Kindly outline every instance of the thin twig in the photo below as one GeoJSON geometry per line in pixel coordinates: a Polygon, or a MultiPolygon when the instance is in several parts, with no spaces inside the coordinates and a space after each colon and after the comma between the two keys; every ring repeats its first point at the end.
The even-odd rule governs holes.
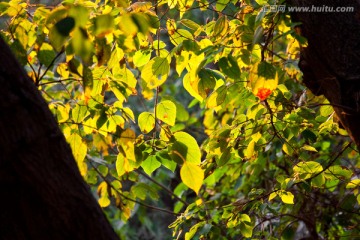
{"type": "Polygon", "coordinates": [[[144,174],[142,171],[138,170],[135,170],[135,171],[149,180],[159,186],[167,192],[172,196],[182,203],[187,206],[190,205],[187,202],[180,198],[169,189],[163,185],[147,175],[148,174],[144,174]]]}
{"type": "Polygon", "coordinates": [[[122,197],[129,201],[134,202],[138,204],[147,208],[159,211],[170,214],[175,216],[179,216],[181,214],[177,213],[176,213],[166,209],[160,208],[146,204],[135,199],[130,198],[126,196],[113,186],[101,173],[94,165],[90,162],[91,165],[98,174],[103,180],[104,181],[115,191],[122,197]]]}

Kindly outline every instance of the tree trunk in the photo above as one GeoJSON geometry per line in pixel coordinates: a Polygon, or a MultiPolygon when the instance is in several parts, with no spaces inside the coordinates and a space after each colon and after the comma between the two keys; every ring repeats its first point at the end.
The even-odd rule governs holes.
{"type": "Polygon", "coordinates": [[[39,92],[18,63],[3,39],[0,36],[0,189],[1,193],[0,204],[0,239],[91,239],[119,239],[116,235],[79,172],[70,148],[58,127],[56,122],[39,92]]]}
{"type": "Polygon", "coordinates": [[[303,73],[303,82],[314,94],[319,95],[323,94],[331,103],[342,124],[360,150],[360,129],[359,125],[360,121],[360,0],[345,1],[341,0],[286,0],[290,5],[300,7],[324,6],[331,7],[335,11],[337,7],[354,7],[352,12],[295,12],[291,13],[294,22],[301,22],[300,29],[302,35],[308,39],[308,47],[301,49],[301,55],[299,66],[303,73]]]}

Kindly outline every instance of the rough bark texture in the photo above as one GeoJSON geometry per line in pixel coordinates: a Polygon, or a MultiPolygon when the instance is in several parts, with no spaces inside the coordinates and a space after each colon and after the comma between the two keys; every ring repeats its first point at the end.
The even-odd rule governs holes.
{"type": "Polygon", "coordinates": [[[308,42],[308,47],[302,49],[299,65],[303,73],[303,81],[315,95],[319,95],[323,94],[330,102],[333,106],[342,124],[360,150],[360,41],[360,0],[354,0],[349,1],[339,0],[286,0],[289,5],[302,7],[323,6],[333,7],[334,11],[338,7],[345,7],[349,6],[355,9],[351,12],[303,12],[291,13],[293,21],[303,23],[300,27],[301,34],[307,38],[308,42]]]}
{"type": "Polygon", "coordinates": [[[66,142],[45,102],[34,85],[28,78],[1,37],[0,38],[0,189],[1,193],[0,202],[0,239],[53,239],[118,239],[116,235],[87,186],[81,177],[69,146],[66,142]]]}

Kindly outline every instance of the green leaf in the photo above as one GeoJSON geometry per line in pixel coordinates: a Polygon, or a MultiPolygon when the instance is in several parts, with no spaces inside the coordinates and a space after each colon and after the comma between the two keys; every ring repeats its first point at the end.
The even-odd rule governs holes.
{"type": "Polygon", "coordinates": [[[197,165],[192,162],[187,161],[186,160],[180,170],[180,175],[183,182],[183,183],[198,194],[199,191],[202,185],[204,178],[204,171],[197,165]]]}
{"type": "Polygon", "coordinates": [[[236,80],[240,78],[240,69],[236,60],[230,55],[226,58],[226,57],[221,58],[218,63],[222,73],[226,74],[228,77],[233,79],[236,80]]]}
{"type": "Polygon", "coordinates": [[[216,36],[220,36],[225,35],[228,29],[229,24],[228,23],[226,15],[221,15],[223,16],[219,17],[214,26],[214,32],[213,34],[216,38],[216,36]]]}
{"type": "Polygon", "coordinates": [[[220,1],[216,1],[216,5],[215,7],[218,12],[220,12],[224,10],[230,1],[231,0],[218,0],[220,1]]]}
{"type": "Polygon", "coordinates": [[[109,14],[98,15],[94,20],[94,23],[95,35],[99,36],[103,36],[108,33],[112,31],[114,27],[114,18],[109,14]]]}
{"type": "Polygon", "coordinates": [[[334,112],[334,110],[332,106],[330,104],[328,100],[326,100],[322,103],[325,104],[327,104],[320,107],[320,115],[326,117],[327,117],[334,112]]]}
{"type": "Polygon", "coordinates": [[[156,107],[157,118],[167,124],[171,126],[174,126],[176,117],[176,106],[173,102],[169,100],[165,100],[165,101],[160,102],[156,107]]]}
{"type": "Polygon", "coordinates": [[[176,170],[176,166],[177,166],[176,162],[172,160],[170,156],[167,151],[168,150],[164,150],[156,153],[157,158],[161,163],[163,166],[167,168],[173,172],[176,170]]]}
{"type": "Polygon", "coordinates": [[[92,55],[93,46],[92,42],[90,40],[86,29],[84,28],[78,27],[80,28],[77,28],[73,31],[72,46],[74,50],[75,54],[81,57],[86,61],[89,61],[90,59],[91,53],[92,55]]]}
{"type": "Polygon", "coordinates": [[[283,144],[282,150],[287,154],[287,155],[292,156],[292,155],[294,151],[294,150],[290,144],[286,142],[283,144]]]}
{"type": "Polygon", "coordinates": [[[313,161],[309,161],[307,162],[300,162],[295,166],[293,167],[294,173],[295,174],[301,179],[307,179],[320,172],[324,169],[323,168],[319,163],[313,161]]]}
{"type": "Polygon", "coordinates": [[[185,233],[185,240],[191,240],[197,232],[199,228],[203,227],[204,226],[206,222],[205,221],[201,221],[203,222],[200,222],[194,225],[190,228],[189,232],[185,233]]]}
{"type": "Polygon", "coordinates": [[[339,166],[340,165],[336,165],[334,166],[330,166],[325,172],[325,177],[329,179],[346,179],[350,179],[353,174],[353,172],[345,167],[339,166]]]}
{"type": "Polygon", "coordinates": [[[40,51],[39,49],[38,55],[39,61],[47,67],[50,66],[51,62],[55,59],[55,53],[53,48],[50,44],[46,43],[43,43],[41,46],[40,51]]]}
{"type": "Polygon", "coordinates": [[[170,41],[176,46],[183,42],[185,40],[194,40],[194,38],[192,34],[188,31],[184,29],[177,29],[174,33],[174,34],[170,36],[170,41]]]}
{"type": "Polygon", "coordinates": [[[267,79],[274,79],[276,74],[276,70],[274,66],[267,62],[263,61],[259,63],[258,68],[258,75],[266,78],[267,79]]]}
{"type": "Polygon", "coordinates": [[[189,19],[184,19],[180,20],[180,23],[192,30],[195,31],[199,29],[200,27],[200,25],[193,21],[189,19]]]}
{"type": "Polygon", "coordinates": [[[207,107],[210,108],[216,107],[220,105],[225,101],[227,94],[227,86],[223,85],[224,86],[221,86],[212,93],[208,98],[206,104],[207,107]]]}
{"type": "Polygon", "coordinates": [[[317,187],[321,187],[325,184],[325,180],[324,173],[322,173],[318,175],[311,180],[312,187],[313,186],[317,187]]]}
{"type": "Polygon", "coordinates": [[[220,158],[218,159],[217,159],[216,163],[217,163],[219,167],[224,165],[230,160],[232,156],[231,152],[231,148],[226,148],[226,150],[222,153],[220,158]]]}
{"type": "Polygon", "coordinates": [[[239,222],[240,220],[240,231],[243,236],[247,238],[251,238],[252,236],[253,226],[252,226],[250,217],[246,214],[241,214],[238,219],[239,222]]]}
{"type": "Polygon", "coordinates": [[[57,31],[61,36],[65,37],[69,36],[70,33],[75,26],[75,19],[72,17],[65,17],[65,18],[57,22],[54,26],[57,31]]]}
{"type": "Polygon", "coordinates": [[[148,175],[151,175],[153,171],[154,171],[160,167],[161,165],[162,164],[158,161],[156,156],[155,155],[151,155],[145,159],[142,163],[141,166],[148,175]]]}
{"type": "Polygon", "coordinates": [[[138,50],[140,51],[136,51],[133,57],[133,61],[135,66],[138,67],[144,66],[146,64],[150,61],[151,55],[151,51],[147,50],[143,51],[144,50],[138,50]]]}
{"type": "Polygon", "coordinates": [[[154,129],[155,125],[155,119],[154,114],[148,112],[144,112],[140,114],[138,118],[138,123],[140,130],[144,133],[148,133],[152,130],[154,129]]]}
{"type": "Polygon", "coordinates": [[[199,94],[202,98],[207,98],[211,91],[215,88],[216,84],[216,76],[213,70],[209,69],[201,69],[198,74],[198,75],[200,79],[197,85],[198,92],[199,94]]]}
{"type": "Polygon", "coordinates": [[[262,26],[261,25],[257,27],[254,33],[252,44],[254,45],[262,42],[264,37],[264,30],[262,26]]]}
{"type": "Polygon", "coordinates": [[[15,55],[17,59],[20,63],[22,65],[26,65],[27,61],[27,53],[26,51],[18,39],[15,39],[11,45],[10,46],[10,47],[12,51],[15,55]]]}
{"type": "Polygon", "coordinates": [[[148,196],[154,200],[158,200],[159,196],[156,190],[152,187],[147,184],[140,182],[135,185],[131,187],[131,192],[138,198],[142,200],[145,200],[147,195],[148,196]]]}
{"type": "Polygon", "coordinates": [[[200,164],[201,160],[201,154],[200,149],[196,141],[192,136],[187,133],[183,132],[177,132],[173,135],[175,140],[173,144],[170,149],[171,157],[173,160],[180,164],[184,163],[185,162],[190,162],[196,164],[200,164]]]}
{"type": "Polygon", "coordinates": [[[81,123],[84,119],[89,113],[87,107],[88,106],[78,104],[78,105],[75,106],[75,108],[73,108],[71,114],[72,112],[72,120],[76,123],[81,123]]]}

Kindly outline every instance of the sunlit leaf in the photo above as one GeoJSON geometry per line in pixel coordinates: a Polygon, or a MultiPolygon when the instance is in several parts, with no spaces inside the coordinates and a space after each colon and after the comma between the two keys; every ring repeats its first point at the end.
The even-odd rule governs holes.
{"type": "Polygon", "coordinates": [[[67,139],[67,140],[69,143],[73,153],[75,159],[78,165],[80,172],[83,175],[81,176],[85,176],[87,171],[87,167],[85,163],[84,162],[85,156],[86,158],[87,149],[87,145],[84,143],[82,139],[78,134],[74,133],[75,134],[71,134],[67,139]]]}
{"type": "Polygon", "coordinates": [[[294,204],[294,196],[291,192],[283,191],[279,191],[278,194],[283,202],[287,204],[294,204]]]}
{"type": "Polygon", "coordinates": [[[355,180],[351,180],[346,186],[346,188],[355,188],[360,186],[360,179],[353,179],[355,180]]]}
{"type": "Polygon", "coordinates": [[[165,123],[171,125],[169,126],[173,126],[175,124],[176,114],[176,106],[172,101],[166,100],[165,101],[161,101],[156,107],[157,118],[165,123]]]}
{"type": "Polygon", "coordinates": [[[108,186],[106,182],[104,181],[98,186],[97,190],[98,194],[100,197],[98,201],[99,205],[104,208],[105,207],[109,206],[111,202],[108,196],[108,186]]]}
{"type": "Polygon", "coordinates": [[[191,162],[187,161],[186,160],[181,168],[180,173],[181,178],[184,184],[193,190],[198,194],[199,191],[202,185],[204,178],[204,171],[197,165],[191,162]]]}
{"type": "Polygon", "coordinates": [[[192,136],[187,133],[183,132],[176,132],[174,135],[174,139],[175,141],[171,147],[170,153],[173,160],[181,164],[185,162],[190,162],[196,164],[200,164],[201,158],[201,154],[200,149],[196,141],[192,136]]]}
{"type": "Polygon", "coordinates": [[[308,145],[305,145],[301,148],[307,151],[318,152],[316,149],[316,148],[313,147],[308,145]]]}
{"type": "Polygon", "coordinates": [[[154,171],[161,166],[161,164],[157,159],[155,155],[150,155],[149,157],[142,162],[141,166],[148,175],[151,175],[153,171],[154,171]]]}
{"type": "Polygon", "coordinates": [[[148,112],[144,112],[140,114],[138,118],[138,122],[140,130],[144,133],[148,133],[152,130],[154,129],[155,125],[155,118],[154,114],[148,112]]]}

